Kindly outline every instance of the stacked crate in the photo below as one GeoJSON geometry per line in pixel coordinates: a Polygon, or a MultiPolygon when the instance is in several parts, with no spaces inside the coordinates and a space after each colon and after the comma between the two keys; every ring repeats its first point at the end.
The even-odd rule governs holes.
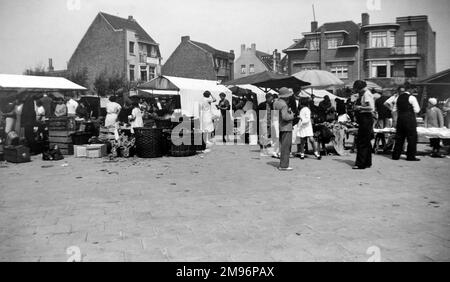
{"type": "Polygon", "coordinates": [[[49,119],[48,123],[49,137],[49,145],[51,149],[56,145],[60,150],[63,155],[73,155],[74,151],[71,134],[75,132],[76,124],[74,118],[70,117],[54,117],[49,119]]]}
{"type": "Polygon", "coordinates": [[[115,140],[115,128],[113,127],[105,127],[101,126],[99,132],[99,140],[105,141],[106,142],[110,142],[114,140],[115,140]]]}

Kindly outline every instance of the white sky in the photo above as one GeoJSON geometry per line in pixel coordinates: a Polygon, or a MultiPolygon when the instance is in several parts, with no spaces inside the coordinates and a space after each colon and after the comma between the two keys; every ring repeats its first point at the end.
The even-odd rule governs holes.
{"type": "Polygon", "coordinates": [[[22,73],[26,68],[41,65],[47,66],[48,58],[53,58],[55,69],[65,69],[67,62],[87,29],[99,11],[125,17],[132,15],[149,34],[159,43],[163,58],[167,59],[179,43],[182,35],[190,35],[192,40],[208,43],[215,48],[227,51],[233,49],[238,57],[240,53],[240,45],[255,43],[258,50],[270,52],[274,49],[282,50],[292,44],[294,38],[301,38],[301,33],[310,30],[310,23],[313,19],[311,4],[315,5],[316,17],[320,24],[327,22],[352,20],[359,24],[363,12],[369,12],[371,23],[395,22],[397,16],[428,15],[433,30],[437,32],[437,72],[450,67],[450,0],[371,0],[381,2],[381,10],[368,9],[367,0],[129,0],[0,0],[0,73],[22,73]],[[68,9],[68,2],[80,1],[80,9],[68,9]]]}

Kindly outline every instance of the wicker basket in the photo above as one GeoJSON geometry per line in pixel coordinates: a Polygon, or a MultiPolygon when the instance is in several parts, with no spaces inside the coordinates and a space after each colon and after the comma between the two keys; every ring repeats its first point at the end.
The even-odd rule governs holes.
{"type": "Polygon", "coordinates": [[[136,141],[136,153],[138,157],[143,158],[155,158],[163,156],[163,138],[162,129],[158,128],[148,128],[142,127],[140,128],[134,128],[135,135],[136,141]]]}
{"type": "Polygon", "coordinates": [[[194,136],[192,132],[192,131],[183,130],[181,134],[188,134],[191,138],[191,145],[182,144],[180,145],[176,145],[171,142],[171,155],[175,157],[182,157],[191,156],[196,154],[196,149],[194,145],[194,136]]]}
{"type": "Polygon", "coordinates": [[[172,121],[169,119],[165,120],[155,119],[155,123],[157,128],[166,129],[172,129],[174,127],[172,121]]]}

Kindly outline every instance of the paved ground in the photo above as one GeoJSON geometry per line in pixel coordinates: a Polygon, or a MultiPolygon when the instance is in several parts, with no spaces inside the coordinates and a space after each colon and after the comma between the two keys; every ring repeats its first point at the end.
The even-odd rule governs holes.
{"type": "Polygon", "coordinates": [[[319,161],[314,159],[292,160],[293,172],[280,172],[275,169],[276,159],[262,158],[254,147],[242,146],[216,146],[210,153],[186,158],[132,159],[109,162],[105,159],[77,159],[70,157],[60,162],[44,162],[35,156],[30,164],[0,164],[0,261],[65,261],[71,256],[66,253],[69,246],[79,247],[83,261],[366,261],[373,255],[365,252],[372,246],[379,248],[381,261],[450,261],[450,159],[433,159],[425,156],[421,162],[392,161],[384,156],[374,156],[374,168],[363,171],[351,171],[354,155],[341,157],[331,156],[319,161]]]}

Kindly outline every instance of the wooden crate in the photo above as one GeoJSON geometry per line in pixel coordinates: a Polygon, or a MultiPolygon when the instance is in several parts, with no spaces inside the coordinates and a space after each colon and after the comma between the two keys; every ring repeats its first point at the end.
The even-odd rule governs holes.
{"type": "Polygon", "coordinates": [[[49,130],[54,131],[65,131],[69,129],[69,124],[72,123],[74,127],[76,126],[76,122],[74,117],[51,117],[46,123],[47,126],[49,130]]]}
{"type": "Polygon", "coordinates": [[[66,131],[50,130],[49,133],[49,142],[50,148],[52,148],[56,145],[57,145],[63,155],[73,155],[74,151],[73,146],[71,135],[75,131],[66,131]]]}
{"type": "Polygon", "coordinates": [[[114,128],[100,127],[99,135],[99,139],[102,140],[110,141],[115,140],[115,130],[114,128]]]}

